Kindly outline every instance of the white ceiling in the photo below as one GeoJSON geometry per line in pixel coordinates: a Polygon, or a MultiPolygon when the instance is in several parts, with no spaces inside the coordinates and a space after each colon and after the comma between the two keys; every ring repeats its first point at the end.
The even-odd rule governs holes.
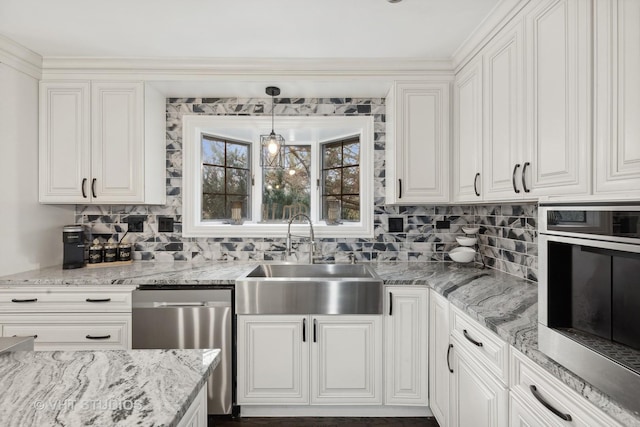
{"type": "Polygon", "coordinates": [[[405,0],[394,5],[384,0],[0,0],[0,34],[5,36],[45,57],[214,58],[363,58],[442,59],[449,58],[455,50],[473,31],[499,0],[405,0]]]}

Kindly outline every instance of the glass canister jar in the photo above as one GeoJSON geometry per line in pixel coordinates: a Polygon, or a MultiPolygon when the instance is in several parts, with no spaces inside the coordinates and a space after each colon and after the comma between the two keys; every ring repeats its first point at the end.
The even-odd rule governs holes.
{"type": "Polygon", "coordinates": [[[118,246],[118,261],[130,261],[131,259],[131,244],[127,243],[120,243],[118,246]]]}
{"type": "Polygon", "coordinates": [[[94,239],[92,244],[89,248],[89,264],[95,264],[103,262],[103,246],[98,239],[94,239]]]}
{"type": "Polygon", "coordinates": [[[112,262],[117,261],[117,244],[113,243],[110,238],[110,241],[104,245],[104,251],[103,262],[112,262]]]}

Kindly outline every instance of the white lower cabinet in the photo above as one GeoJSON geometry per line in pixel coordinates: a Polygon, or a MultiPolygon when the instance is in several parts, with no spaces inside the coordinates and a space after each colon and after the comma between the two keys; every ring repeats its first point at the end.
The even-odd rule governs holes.
{"type": "Polygon", "coordinates": [[[34,336],[34,350],[126,350],[131,348],[131,315],[124,313],[112,313],[84,314],[44,314],[40,315],[26,314],[0,315],[0,325],[3,337],[24,336],[34,336]]]}
{"type": "Polygon", "coordinates": [[[120,286],[113,288],[89,286],[91,287],[57,287],[9,288],[0,290],[0,335],[4,337],[23,336],[34,336],[34,350],[131,350],[131,288],[120,286]]]}
{"type": "Polygon", "coordinates": [[[453,349],[451,356],[451,363],[450,404],[450,427],[508,427],[508,406],[509,390],[502,382],[480,365],[474,362],[473,356],[465,351],[461,342],[452,338],[453,349]]]}
{"type": "Polygon", "coordinates": [[[208,423],[207,404],[207,384],[205,383],[194,400],[185,413],[183,417],[178,424],[177,427],[207,427],[208,423]]]}
{"type": "Polygon", "coordinates": [[[384,325],[385,343],[385,405],[427,406],[428,402],[428,307],[429,290],[425,288],[401,286],[386,286],[385,291],[384,325]]]}
{"type": "Polygon", "coordinates": [[[278,315],[238,315],[237,347],[238,361],[237,384],[238,405],[300,405],[313,404],[336,405],[378,405],[382,403],[382,316],[278,315]]]}
{"type": "Polygon", "coordinates": [[[594,406],[573,390],[552,375],[541,368],[523,354],[512,347],[511,352],[511,425],[578,426],[605,426],[609,427],[620,426],[620,424],[594,406]]]}
{"type": "Polygon", "coordinates": [[[449,304],[448,300],[433,290],[430,292],[429,307],[429,404],[434,416],[441,427],[449,426],[449,384],[450,380],[449,359],[450,351],[449,304]]]}

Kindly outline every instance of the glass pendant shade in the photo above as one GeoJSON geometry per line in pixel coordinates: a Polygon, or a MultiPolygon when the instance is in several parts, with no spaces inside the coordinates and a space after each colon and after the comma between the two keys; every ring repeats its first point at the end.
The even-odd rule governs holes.
{"type": "Polygon", "coordinates": [[[266,93],[272,97],[272,107],[271,111],[272,121],[272,129],[270,135],[260,135],[260,147],[261,145],[260,162],[262,168],[284,168],[284,148],[285,141],[282,136],[274,132],[274,97],[280,94],[279,88],[270,86],[266,88],[266,93]]]}
{"type": "Polygon", "coordinates": [[[261,153],[261,166],[264,168],[284,168],[284,151],[283,147],[285,142],[282,136],[272,131],[269,135],[260,135],[261,153]]]}

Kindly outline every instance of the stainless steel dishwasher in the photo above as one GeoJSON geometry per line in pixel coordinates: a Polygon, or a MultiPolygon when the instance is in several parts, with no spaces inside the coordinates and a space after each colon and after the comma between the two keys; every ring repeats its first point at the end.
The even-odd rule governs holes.
{"type": "Polygon", "coordinates": [[[221,361],[208,380],[207,390],[208,396],[208,415],[231,414],[234,388],[233,381],[233,314],[232,309],[233,289],[205,288],[201,286],[163,285],[141,285],[133,292],[132,309],[132,349],[184,349],[217,348],[221,349],[221,361]]]}

